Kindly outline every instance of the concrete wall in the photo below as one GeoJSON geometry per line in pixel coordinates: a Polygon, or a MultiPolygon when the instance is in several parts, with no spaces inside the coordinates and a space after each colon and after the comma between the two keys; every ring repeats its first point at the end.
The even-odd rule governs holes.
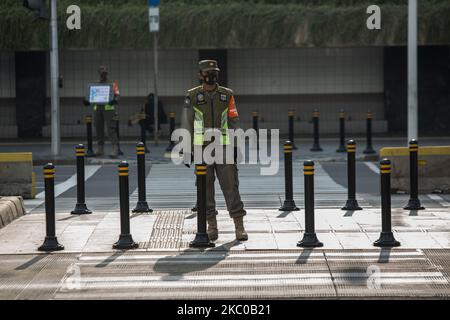
{"type": "MultiPolygon", "coordinates": [[[[379,133],[388,130],[384,115],[383,91],[383,48],[304,48],[302,49],[238,49],[228,50],[228,86],[234,90],[243,127],[251,127],[251,111],[258,110],[261,115],[261,128],[280,128],[282,133],[287,131],[286,116],[287,110],[294,109],[297,113],[299,124],[309,119],[314,108],[320,109],[323,122],[321,128],[324,132],[337,132],[337,116],[341,107],[347,111],[352,120],[347,127],[349,131],[360,132],[364,131],[365,112],[369,109],[373,111],[375,117],[374,130],[379,133]]],[[[110,80],[118,80],[121,92],[120,111],[122,136],[136,136],[139,132],[137,127],[128,127],[126,122],[130,115],[138,111],[144,102],[147,94],[153,90],[153,56],[151,51],[62,51],[60,55],[60,72],[64,79],[64,87],[61,91],[61,127],[63,136],[78,136],[84,134],[83,117],[91,111],[82,105],[81,100],[85,92],[87,84],[98,79],[97,69],[99,65],[104,64],[110,68],[110,80]]],[[[198,84],[197,73],[198,50],[164,50],[159,53],[159,93],[167,111],[177,111],[177,124],[185,91],[198,84]]],[[[14,96],[14,71],[10,53],[0,53],[2,65],[8,65],[0,70],[1,83],[10,83],[0,93],[0,106],[8,115],[8,122],[14,124],[14,114],[9,103],[7,107],[4,98],[14,96]]],[[[301,132],[309,132],[308,122],[301,124],[301,132]]],[[[46,117],[50,125],[50,104],[48,101],[46,117]]],[[[43,132],[44,136],[49,136],[50,129],[48,125],[43,132]]]]}

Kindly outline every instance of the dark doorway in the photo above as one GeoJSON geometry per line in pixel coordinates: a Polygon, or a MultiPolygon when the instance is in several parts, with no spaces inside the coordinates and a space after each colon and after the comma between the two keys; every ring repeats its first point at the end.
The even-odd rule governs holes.
{"type": "Polygon", "coordinates": [[[206,50],[199,50],[199,60],[203,60],[210,59],[215,60],[219,63],[218,64],[220,70],[219,79],[219,84],[222,86],[226,86],[228,85],[227,76],[227,50],[223,49],[215,50],[209,50],[204,49],[206,50]]]}
{"type": "Polygon", "coordinates": [[[42,136],[42,128],[45,123],[46,84],[46,52],[42,51],[30,51],[28,52],[15,52],[15,59],[16,89],[16,118],[18,129],[18,138],[33,138],[42,136]]]}

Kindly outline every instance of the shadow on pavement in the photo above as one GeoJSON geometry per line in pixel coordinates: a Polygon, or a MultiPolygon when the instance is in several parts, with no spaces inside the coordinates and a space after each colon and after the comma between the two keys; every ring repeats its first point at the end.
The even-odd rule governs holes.
{"type": "Polygon", "coordinates": [[[206,270],[216,265],[227,258],[232,247],[237,245],[241,242],[235,240],[205,251],[193,250],[186,250],[175,256],[164,257],[158,260],[155,264],[153,270],[158,273],[167,274],[161,278],[162,280],[171,281],[181,280],[184,274],[206,270]]]}

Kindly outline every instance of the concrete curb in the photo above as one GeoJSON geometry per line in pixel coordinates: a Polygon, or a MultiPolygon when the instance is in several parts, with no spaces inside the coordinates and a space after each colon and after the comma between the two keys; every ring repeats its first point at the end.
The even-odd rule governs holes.
{"type": "Polygon", "coordinates": [[[23,197],[0,197],[0,228],[4,227],[16,219],[26,214],[24,207],[23,201],[23,197]]]}

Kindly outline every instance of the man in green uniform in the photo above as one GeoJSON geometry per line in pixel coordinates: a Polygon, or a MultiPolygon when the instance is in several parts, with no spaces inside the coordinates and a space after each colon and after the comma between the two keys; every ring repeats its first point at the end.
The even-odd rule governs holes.
{"type": "MultiPolygon", "coordinates": [[[[217,82],[219,69],[215,60],[203,60],[199,62],[199,77],[202,81],[202,85],[188,90],[185,98],[182,116],[182,128],[186,129],[191,133],[193,146],[204,146],[210,143],[204,139],[203,135],[206,130],[211,128],[220,129],[221,133],[219,143],[225,147],[231,143],[228,134],[227,129],[237,129],[239,120],[234,98],[232,90],[221,86],[217,82]]],[[[225,198],[227,209],[235,224],[236,240],[247,240],[248,236],[244,228],[243,219],[246,213],[239,191],[238,171],[236,163],[221,163],[207,164],[207,172],[206,179],[207,183],[206,200],[206,205],[208,228],[208,234],[211,241],[217,240],[218,232],[216,214],[214,183],[216,174],[225,198]]]]}
{"type": "MultiPolygon", "coordinates": [[[[102,156],[104,152],[105,135],[104,130],[105,122],[106,124],[107,130],[110,141],[112,145],[112,151],[110,155],[111,158],[117,158],[119,153],[118,136],[116,118],[117,120],[117,114],[116,110],[118,101],[120,94],[117,82],[113,83],[114,96],[113,100],[109,104],[103,105],[93,105],[94,115],[94,122],[96,130],[98,148],[95,156],[102,156]]],[[[98,71],[100,78],[99,83],[107,83],[108,70],[106,66],[100,66],[98,71]]]]}

